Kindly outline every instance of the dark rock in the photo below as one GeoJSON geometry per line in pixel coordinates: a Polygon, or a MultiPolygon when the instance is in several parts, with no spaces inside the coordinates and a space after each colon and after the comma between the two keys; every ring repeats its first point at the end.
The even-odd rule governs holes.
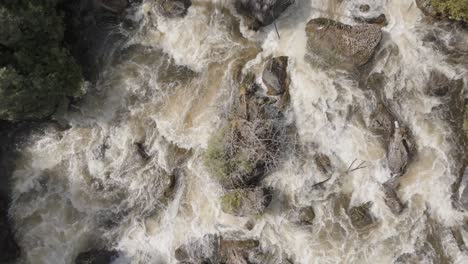
{"type": "Polygon", "coordinates": [[[266,26],[274,22],[290,5],[294,3],[294,0],[235,0],[235,5],[237,12],[244,16],[248,25],[251,30],[257,30],[262,27],[266,26]]]}
{"type": "Polygon", "coordinates": [[[370,228],[376,224],[376,220],[370,211],[370,208],[372,204],[373,203],[369,202],[368,203],[358,206],[350,208],[347,212],[353,226],[359,231],[370,228]]]}
{"type": "Polygon", "coordinates": [[[8,217],[8,206],[7,199],[0,194],[0,263],[7,263],[13,261],[19,257],[20,251],[18,246],[15,241],[12,229],[11,230],[10,223],[8,217]]]}
{"type": "Polygon", "coordinates": [[[223,212],[234,215],[239,216],[245,216],[262,214],[266,208],[270,203],[272,199],[271,191],[265,188],[257,187],[258,188],[240,189],[230,190],[223,195],[221,199],[221,207],[223,212]]]}
{"type": "Polygon", "coordinates": [[[320,153],[314,155],[314,160],[319,171],[325,174],[330,174],[332,171],[332,167],[331,162],[328,156],[324,154],[320,153]]]}
{"type": "Polygon", "coordinates": [[[387,153],[387,157],[390,170],[393,176],[400,176],[404,174],[407,166],[413,155],[415,148],[415,144],[410,134],[408,129],[404,128],[397,127],[389,143],[387,153]]]}
{"type": "Polygon", "coordinates": [[[365,13],[369,11],[370,10],[370,6],[367,4],[362,4],[364,5],[360,5],[359,8],[360,11],[365,13]]]}
{"type": "Polygon", "coordinates": [[[436,71],[431,71],[428,83],[427,82],[426,91],[425,89],[426,94],[433,96],[442,96],[446,95],[449,91],[450,87],[453,85],[452,81],[447,78],[444,74],[440,72],[435,70],[436,71]]]}
{"type": "Polygon", "coordinates": [[[180,17],[184,17],[187,13],[188,8],[192,5],[192,1],[190,0],[156,0],[156,3],[158,11],[164,16],[170,18],[180,17]]]}
{"type": "Polygon", "coordinates": [[[381,26],[386,26],[388,23],[385,15],[383,14],[381,14],[375,17],[369,17],[365,16],[359,17],[354,17],[354,20],[361,23],[373,24],[381,26]]]}
{"type": "Polygon", "coordinates": [[[416,4],[418,8],[422,11],[424,15],[436,18],[440,18],[441,16],[441,14],[437,12],[437,10],[432,6],[431,1],[432,0],[416,0],[416,4]]]}
{"type": "Polygon", "coordinates": [[[126,0],[97,0],[96,3],[102,8],[115,13],[120,13],[124,11],[129,5],[129,2],[126,0]]]}
{"type": "Polygon", "coordinates": [[[371,114],[369,118],[370,118],[368,126],[370,130],[379,135],[383,136],[387,140],[393,135],[394,131],[394,123],[396,119],[387,109],[381,102],[371,114]]]}
{"type": "Polygon", "coordinates": [[[146,151],[145,146],[140,142],[136,142],[135,144],[134,142],[138,155],[144,160],[148,160],[150,157],[146,151]]]}
{"type": "Polygon", "coordinates": [[[308,21],[306,28],[306,32],[308,39],[308,47],[309,51],[321,57],[325,64],[339,68],[349,70],[366,64],[372,57],[376,48],[382,37],[382,33],[379,26],[370,24],[363,24],[352,26],[348,25],[332,20],[325,18],[318,18],[308,21]]]}
{"type": "Polygon", "coordinates": [[[292,210],[293,211],[288,214],[288,220],[299,225],[312,225],[315,218],[315,214],[314,210],[312,206],[307,206],[309,207],[305,207],[292,210]]]}
{"type": "Polygon", "coordinates": [[[78,255],[75,260],[75,264],[111,264],[114,260],[118,258],[119,254],[118,251],[114,250],[91,250],[89,251],[83,252],[78,255]]]}
{"type": "Polygon", "coordinates": [[[288,57],[284,56],[280,57],[272,58],[267,63],[263,72],[262,79],[268,90],[268,95],[276,96],[284,93],[288,89],[289,81],[290,83],[287,72],[288,61],[288,57]]]}
{"type": "Polygon", "coordinates": [[[399,198],[396,192],[394,187],[389,184],[385,184],[383,185],[384,197],[384,201],[385,203],[390,209],[393,214],[397,215],[401,213],[404,207],[399,198]]]}

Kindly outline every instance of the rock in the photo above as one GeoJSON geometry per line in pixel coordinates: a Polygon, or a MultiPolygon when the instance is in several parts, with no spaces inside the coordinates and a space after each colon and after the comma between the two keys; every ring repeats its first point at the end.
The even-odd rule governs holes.
{"type": "Polygon", "coordinates": [[[368,12],[370,10],[370,6],[368,4],[364,4],[359,6],[359,10],[364,13],[368,12]]]}
{"type": "Polygon", "coordinates": [[[438,16],[441,14],[437,14],[437,12],[430,2],[430,0],[417,0],[415,1],[418,8],[422,11],[424,15],[429,16],[434,16],[432,17],[438,16]]]}
{"type": "Polygon", "coordinates": [[[384,137],[388,141],[394,132],[394,123],[396,119],[387,109],[381,102],[371,114],[369,118],[369,122],[368,126],[371,131],[375,133],[384,137]]]}
{"type": "Polygon", "coordinates": [[[442,96],[446,95],[449,91],[451,86],[453,85],[452,81],[447,78],[444,74],[436,70],[432,71],[431,71],[428,83],[427,84],[425,91],[426,94],[433,96],[442,96]]]}
{"type": "Polygon", "coordinates": [[[388,23],[385,14],[380,14],[380,15],[372,17],[365,16],[355,17],[354,18],[355,21],[362,23],[373,24],[381,26],[386,26],[388,23]]]}
{"type": "Polygon", "coordinates": [[[288,220],[296,224],[301,225],[312,225],[315,218],[315,214],[314,210],[312,206],[308,206],[308,207],[299,208],[294,210],[288,214],[288,220]]]}
{"type": "Polygon", "coordinates": [[[319,171],[325,174],[330,174],[332,171],[331,161],[327,155],[320,153],[314,155],[314,160],[317,167],[319,171]]]}
{"type": "Polygon", "coordinates": [[[271,191],[265,188],[259,187],[254,188],[244,189],[237,189],[231,190],[227,192],[222,196],[221,201],[221,208],[223,212],[237,216],[241,216],[258,215],[263,213],[266,208],[270,203],[272,199],[271,191]]]}
{"type": "Polygon", "coordinates": [[[13,261],[19,257],[20,253],[20,249],[15,241],[13,232],[10,225],[8,218],[8,204],[6,199],[1,194],[0,199],[0,263],[7,263],[13,261]]]}
{"type": "Polygon", "coordinates": [[[288,88],[289,82],[290,82],[288,76],[287,71],[288,61],[288,57],[284,56],[273,58],[268,61],[263,72],[262,79],[268,90],[267,94],[275,96],[283,94],[288,88]]]}
{"type": "Polygon", "coordinates": [[[157,8],[161,15],[170,18],[180,17],[184,17],[187,13],[188,8],[192,5],[192,1],[190,0],[156,0],[156,2],[157,8]]]}
{"type": "Polygon", "coordinates": [[[248,27],[253,30],[257,30],[262,27],[272,24],[289,6],[295,2],[294,0],[235,0],[234,4],[237,11],[238,12],[245,17],[248,27]]]}
{"type": "Polygon", "coordinates": [[[393,214],[398,215],[402,212],[404,207],[397,195],[396,191],[395,191],[394,187],[391,186],[391,184],[385,184],[383,185],[384,197],[384,201],[385,203],[390,209],[393,214]]]}
{"type": "Polygon", "coordinates": [[[192,240],[176,249],[175,254],[176,259],[182,263],[227,263],[231,264],[258,263],[249,261],[257,255],[262,254],[258,240],[248,239],[227,239],[217,235],[209,234],[202,238],[192,240]]]}
{"type": "Polygon", "coordinates": [[[119,254],[116,250],[92,250],[84,252],[83,252],[78,255],[75,260],[75,264],[111,264],[114,260],[118,258],[119,254]]]}
{"type": "Polygon", "coordinates": [[[413,152],[415,148],[415,144],[409,133],[408,129],[404,128],[396,127],[393,135],[389,143],[387,153],[387,157],[390,170],[393,176],[400,176],[404,174],[407,166],[409,162],[413,155],[413,152]]]}
{"type": "Polygon", "coordinates": [[[376,48],[382,37],[382,33],[379,26],[370,24],[363,24],[352,26],[348,25],[332,20],[325,18],[318,18],[308,21],[306,28],[306,32],[308,39],[308,47],[309,51],[321,57],[325,64],[343,69],[349,70],[366,64],[372,57],[376,48]]]}
{"type": "Polygon", "coordinates": [[[353,226],[359,231],[370,228],[371,227],[376,223],[376,220],[370,211],[370,208],[372,204],[373,203],[369,202],[368,203],[348,209],[347,213],[350,219],[353,226]]]}

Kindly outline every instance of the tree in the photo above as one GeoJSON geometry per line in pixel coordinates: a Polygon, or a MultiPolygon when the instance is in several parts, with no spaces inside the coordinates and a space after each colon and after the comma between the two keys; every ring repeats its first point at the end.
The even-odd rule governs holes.
{"type": "Polygon", "coordinates": [[[81,70],[65,46],[63,41],[64,31],[64,24],[62,15],[57,11],[58,0],[4,0],[0,5],[0,51],[0,119],[9,120],[42,119],[53,114],[59,104],[67,97],[79,97],[83,95],[81,70]]]}

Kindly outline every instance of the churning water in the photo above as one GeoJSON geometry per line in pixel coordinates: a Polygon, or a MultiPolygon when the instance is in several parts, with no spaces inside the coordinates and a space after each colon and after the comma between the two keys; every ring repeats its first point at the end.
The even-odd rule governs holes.
{"type": "Polygon", "coordinates": [[[466,42],[468,35],[425,22],[421,12],[411,0],[299,0],[285,11],[276,23],[280,39],[273,24],[256,32],[249,30],[235,13],[229,1],[213,0],[195,0],[184,18],[164,18],[155,11],[154,2],[147,0],[130,16],[138,25],[124,46],[79,107],[56,117],[61,122],[69,124],[70,128],[65,130],[52,126],[32,136],[24,146],[14,174],[13,200],[10,212],[14,222],[18,241],[23,251],[22,263],[71,263],[78,253],[91,248],[115,248],[124,253],[115,263],[176,263],[174,250],[189,239],[215,233],[260,239],[261,247],[277,254],[285,254],[295,263],[393,263],[401,254],[418,252],[422,263],[468,263],[468,253],[454,234],[460,234],[468,243],[468,231],[462,227],[468,214],[453,206],[452,185],[458,178],[459,155],[463,155],[463,141],[458,140],[447,119],[432,110],[443,104],[438,98],[428,96],[423,91],[432,70],[438,70],[452,79],[462,78],[468,83],[466,64],[450,60],[424,37],[437,30],[441,42],[448,43],[457,33],[466,42]],[[270,206],[251,231],[243,227],[248,220],[221,212],[219,198],[224,192],[204,166],[202,156],[210,138],[219,128],[238,92],[237,78],[240,73],[255,72],[259,76],[268,57],[288,55],[291,103],[287,118],[296,124],[298,151],[287,155],[286,160],[262,182],[277,191],[270,206]],[[402,177],[397,193],[405,208],[401,214],[395,216],[385,203],[382,184],[390,179],[385,146],[366,126],[370,111],[376,105],[376,96],[362,88],[354,76],[336,69],[324,69],[307,62],[305,25],[311,18],[328,17],[349,24],[357,23],[351,18],[362,3],[370,4],[372,12],[386,15],[389,24],[382,28],[383,38],[378,48],[372,72],[384,73],[387,81],[380,90],[398,117],[412,132],[417,148],[417,154],[402,177]],[[358,205],[371,201],[371,211],[377,220],[375,226],[364,232],[355,230],[345,212],[347,204],[358,205]],[[313,205],[316,215],[314,224],[307,227],[294,225],[287,220],[282,205],[284,200],[295,206],[313,205]],[[312,161],[315,153],[326,153],[333,165],[333,176],[320,188],[311,188],[324,177],[312,161]],[[357,164],[364,162],[364,167],[350,172],[349,167],[355,159],[357,164]]]}

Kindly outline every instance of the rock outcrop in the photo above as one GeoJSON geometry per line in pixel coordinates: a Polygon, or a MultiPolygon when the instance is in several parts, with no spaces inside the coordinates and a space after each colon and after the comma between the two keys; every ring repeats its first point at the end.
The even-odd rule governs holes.
{"type": "Polygon", "coordinates": [[[257,30],[262,27],[272,24],[290,5],[294,3],[294,0],[235,0],[234,4],[237,11],[238,12],[245,17],[248,27],[253,30],[257,30]]]}
{"type": "Polygon", "coordinates": [[[110,264],[116,259],[120,256],[119,255],[118,251],[112,250],[91,250],[89,251],[83,252],[78,255],[75,260],[75,264],[110,264]]]}
{"type": "Polygon", "coordinates": [[[393,176],[400,176],[404,174],[407,166],[413,155],[415,148],[415,144],[410,134],[408,129],[401,127],[396,127],[393,135],[389,143],[387,152],[387,156],[389,168],[393,176]]]}
{"type": "Polygon", "coordinates": [[[192,0],[156,0],[156,4],[158,12],[162,15],[169,18],[182,17],[186,15],[189,8],[192,4],[192,0]]]}
{"type": "Polygon", "coordinates": [[[326,18],[318,18],[308,21],[306,28],[306,32],[308,39],[308,48],[310,52],[319,56],[324,64],[334,67],[349,70],[354,69],[367,63],[372,57],[377,46],[382,38],[382,34],[379,26],[371,24],[363,24],[352,26],[348,25],[326,18]]]}
{"type": "Polygon", "coordinates": [[[287,72],[288,61],[288,57],[284,56],[276,57],[271,59],[267,62],[262,75],[262,79],[268,90],[267,95],[277,96],[283,94],[288,88],[290,80],[289,80],[287,72]]]}
{"type": "Polygon", "coordinates": [[[221,207],[223,212],[234,215],[244,217],[242,216],[257,215],[262,214],[266,208],[270,203],[272,199],[272,195],[270,190],[260,187],[256,187],[258,188],[238,189],[228,191],[222,196],[221,201],[221,207]]]}

